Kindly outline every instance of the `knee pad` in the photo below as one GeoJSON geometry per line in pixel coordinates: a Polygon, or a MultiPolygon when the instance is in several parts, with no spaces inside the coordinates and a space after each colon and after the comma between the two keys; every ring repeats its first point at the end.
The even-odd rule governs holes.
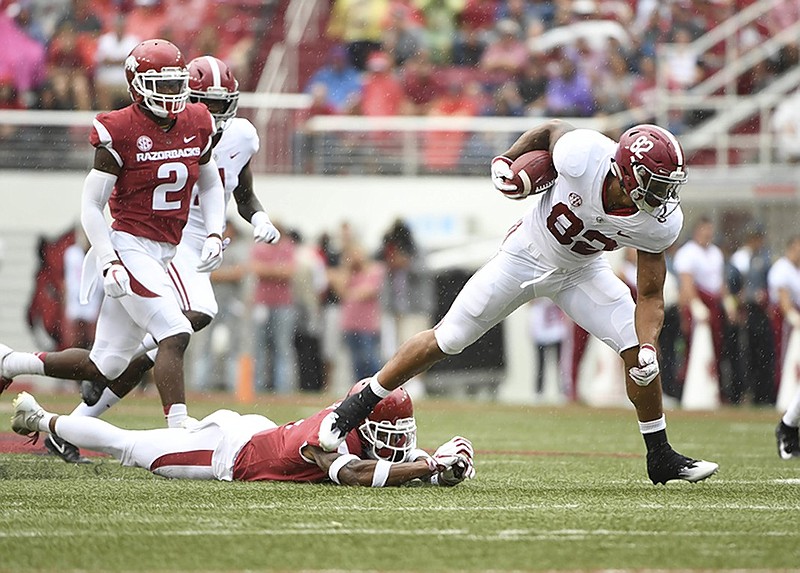
{"type": "Polygon", "coordinates": [[[94,357],[90,357],[104,377],[109,380],[113,380],[119,377],[123,373],[130,363],[130,360],[117,355],[103,355],[105,356],[94,357]]]}

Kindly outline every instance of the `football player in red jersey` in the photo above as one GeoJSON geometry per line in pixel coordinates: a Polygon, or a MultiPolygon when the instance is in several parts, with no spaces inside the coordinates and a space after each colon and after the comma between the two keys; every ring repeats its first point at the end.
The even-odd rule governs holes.
{"type": "MultiPolygon", "coordinates": [[[[14,401],[13,430],[19,434],[35,438],[38,432],[54,433],[80,447],[109,454],[126,466],[141,467],[161,476],[182,479],[215,479],[225,481],[257,481],[332,482],[344,485],[359,485],[376,487],[401,485],[415,479],[429,481],[435,485],[452,486],[475,476],[473,447],[468,439],[456,436],[438,448],[432,456],[416,447],[416,426],[411,399],[404,389],[399,388],[390,393],[359,427],[351,431],[336,452],[326,452],[320,447],[317,436],[320,423],[333,407],[326,408],[308,418],[279,426],[261,415],[242,415],[229,410],[218,410],[190,427],[152,430],[125,430],[96,418],[70,415],[60,416],[44,411],[31,394],[22,391],[14,401]]],[[[358,392],[369,380],[363,380],[350,391],[358,392]]]]}
{"type": "Polygon", "coordinates": [[[214,120],[205,105],[189,103],[188,71],[180,50],[168,41],[157,39],[143,42],[133,49],[125,62],[125,71],[133,103],[122,109],[96,115],[90,139],[95,149],[94,166],[85,181],[82,199],[81,221],[92,246],[84,262],[83,295],[87,294],[101,280],[105,293],[92,350],[70,349],[60,352],[30,354],[14,351],[0,344],[0,390],[15,376],[24,373],[67,379],[102,381],[117,379],[140,351],[142,339],[149,333],[158,343],[158,355],[153,372],[169,427],[179,427],[187,417],[183,378],[183,357],[192,328],[173,293],[167,267],[175,252],[187,220],[195,183],[206,230],[197,270],[210,273],[222,263],[224,216],[224,192],[216,164],[211,156],[212,138],[216,131],[214,120]],[[103,211],[108,203],[113,221],[108,228],[103,211]]]}
{"type": "MultiPolygon", "coordinates": [[[[247,119],[236,117],[239,95],[238,82],[229,67],[222,61],[211,56],[201,56],[188,63],[190,101],[204,104],[209,110],[218,129],[212,140],[213,146],[212,156],[222,178],[225,204],[233,197],[241,216],[253,225],[253,234],[255,242],[276,243],[280,238],[280,233],[270,220],[254,193],[250,161],[260,147],[256,129],[247,119]]],[[[200,197],[196,194],[192,199],[186,223],[174,257],[169,263],[167,269],[175,295],[195,331],[201,330],[216,316],[218,308],[209,273],[198,270],[207,233],[200,197]]],[[[76,415],[100,416],[134,388],[140,381],[145,370],[152,367],[157,357],[157,345],[153,337],[148,334],[142,343],[141,353],[147,351],[146,357],[139,358],[116,380],[100,382],[87,381],[82,384],[83,401],[71,414],[76,415]]],[[[44,441],[46,448],[66,461],[84,460],[74,446],[55,436],[48,436],[44,441]]]]}
{"type": "Polygon", "coordinates": [[[583,328],[617,352],[625,364],[626,393],[636,410],[639,429],[645,443],[648,478],[655,484],[675,480],[695,482],[708,478],[719,469],[716,463],[690,458],[674,451],[667,438],[656,346],[664,315],[663,291],[666,272],[665,252],[679,236],[683,222],[679,193],[687,178],[684,151],[674,135],[660,126],[641,124],[624,131],[618,143],[592,129],[577,129],[561,120],[550,120],[525,132],[504,154],[493,159],[490,172],[496,189],[511,199],[524,199],[531,191],[518,188],[510,165],[524,153],[535,150],[549,150],[558,174],[555,185],[545,190],[507,234],[495,256],[469,279],[442,320],[434,327],[408,339],[359,393],[348,397],[324,419],[319,431],[320,445],[333,452],[342,440],[388,393],[449,355],[458,354],[523,304],[538,297],[548,297],[583,328]],[[628,247],[637,250],[637,299],[634,303],[627,286],[616,276],[602,253],[628,247]]]}

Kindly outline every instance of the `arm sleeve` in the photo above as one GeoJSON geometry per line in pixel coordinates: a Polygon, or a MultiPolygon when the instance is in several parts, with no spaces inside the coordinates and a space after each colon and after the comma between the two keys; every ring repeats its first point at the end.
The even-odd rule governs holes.
{"type": "Polygon", "coordinates": [[[208,235],[217,234],[221,236],[224,228],[225,220],[225,210],[224,189],[216,163],[212,157],[206,164],[201,164],[198,182],[198,191],[200,206],[208,235]]]}
{"type": "Polygon", "coordinates": [[[92,169],[86,177],[84,184],[81,207],[81,222],[85,232],[102,266],[116,259],[117,255],[111,242],[109,230],[104,214],[104,210],[113,190],[117,176],[94,169],[92,169]]]}

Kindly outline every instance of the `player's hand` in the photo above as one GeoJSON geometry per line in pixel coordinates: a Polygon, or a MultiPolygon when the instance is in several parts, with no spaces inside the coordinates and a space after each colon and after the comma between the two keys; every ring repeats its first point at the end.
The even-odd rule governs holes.
{"type": "Polygon", "coordinates": [[[471,442],[465,438],[460,436],[456,436],[440,446],[432,456],[438,470],[443,471],[449,469],[454,466],[457,462],[462,461],[471,464],[474,453],[471,442]]]}
{"type": "Polygon", "coordinates": [[[698,299],[693,299],[690,304],[690,312],[693,319],[698,322],[704,322],[709,320],[710,314],[708,307],[704,304],[698,299]]]}
{"type": "Polygon", "coordinates": [[[211,272],[217,269],[222,264],[224,247],[221,238],[217,235],[209,235],[203,245],[200,259],[200,263],[197,267],[198,272],[211,272]]]}
{"type": "Polygon", "coordinates": [[[466,480],[474,478],[475,474],[474,461],[461,459],[456,462],[453,466],[434,475],[431,479],[431,484],[448,487],[453,487],[466,480]]]}
{"type": "Polygon", "coordinates": [[[276,243],[280,240],[281,236],[280,232],[271,222],[266,213],[259,211],[252,216],[251,222],[254,228],[253,231],[254,241],[258,243],[265,243],[269,244],[276,243]]]}
{"type": "Polygon", "coordinates": [[[491,163],[491,175],[493,183],[496,189],[505,195],[513,198],[515,193],[519,191],[516,185],[509,181],[515,176],[511,169],[512,160],[504,156],[496,156],[491,163]]]}
{"type": "Polygon", "coordinates": [[[638,355],[638,366],[630,368],[629,373],[632,380],[639,386],[648,386],[658,375],[660,370],[657,358],[657,354],[655,348],[649,344],[641,344],[638,355]]]}
{"type": "Polygon", "coordinates": [[[129,275],[127,271],[120,261],[116,260],[106,264],[103,269],[103,285],[105,294],[112,298],[118,298],[132,294],[129,275]]]}

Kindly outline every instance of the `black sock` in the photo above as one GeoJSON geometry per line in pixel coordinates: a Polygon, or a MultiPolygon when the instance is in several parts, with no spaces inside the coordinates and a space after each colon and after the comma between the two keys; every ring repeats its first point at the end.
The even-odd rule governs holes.
{"type": "Polygon", "coordinates": [[[665,429],[650,433],[643,434],[643,436],[648,452],[657,450],[669,446],[665,429]]]}
{"type": "Polygon", "coordinates": [[[376,395],[368,384],[359,393],[349,396],[335,409],[335,413],[339,416],[335,426],[344,434],[358,426],[372,411],[382,398],[376,395]]]}

